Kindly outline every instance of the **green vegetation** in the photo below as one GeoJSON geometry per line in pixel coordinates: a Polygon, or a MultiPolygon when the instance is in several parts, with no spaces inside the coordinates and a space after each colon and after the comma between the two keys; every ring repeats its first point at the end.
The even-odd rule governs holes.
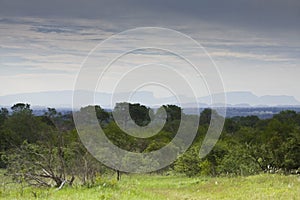
{"type": "Polygon", "coordinates": [[[13,199],[23,199],[32,200],[36,199],[55,200],[55,199],[66,200],[76,199],[81,200],[92,199],[129,200],[140,200],[147,199],[164,200],[168,199],[171,200],[184,199],[188,200],[205,199],[289,199],[299,199],[300,189],[300,178],[296,176],[286,176],[275,174],[263,174],[247,177],[216,177],[218,178],[204,177],[190,178],[179,176],[140,175],[124,175],[119,183],[110,179],[113,177],[108,178],[104,178],[92,187],[78,186],[66,187],[62,190],[30,187],[22,189],[20,185],[16,184],[6,184],[2,183],[0,190],[0,199],[12,200],[13,199]]]}
{"type": "MultiPolygon", "coordinates": [[[[113,170],[105,166],[92,157],[81,143],[75,128],[72,114],[60,114],[54,108],[50,108],[41,116],[35,116],[28,104],[19,103],[13,106],[10,112],[2,107],[0,111],[0,157],[1,179],[0,198],[5,199],[169,199],[285,199],[297,199],[300,194],[299,176],[300,164],[300,114],[289,110],[281,112],[270,119],[260,119],[255,116],[226,118],[224,129],[218,142],[210,153],[203,159],[199,159],[199,151],[209,126],[211,117],[221,117],[214,110],[206,109],[200,114],[200,120],[196,137],[192,145],[183,155],[179,155],[176,161],[167,167],[149,175],[132,175],[113,170]]],[[[129,151],[142,153],[157,150],[171,142],[178,130],[181,117],[191,121],[199,116],[185,115],[179,106],[171,105],[162,106],[156,113],[148,107],[138,104],[118,103],[114,110],[118,115],[126,128],[130,129],[133,123],[127,116],[121,114],[128,109],[134,122],[141,126],[149,125],[151,117],[163,117],[163,108],[166,112],[166,123],[161,131],[157,135],[147,138],[137,138],[124,133],[116,122],[112,113],[106,111],[99,106],[90,106],[82,108],[79,112],[88,115],[90,110],[94,110],[99,123],[108,138],[116,145],[129,151]]],[[[121,161],[124,165],[128,164],[129,157],[124,157],[121,161]]],[[[88,119],[84,114],[82,120],[88,119]]],[[[143,169],[148,166],[138,166],[143,169]]]]}

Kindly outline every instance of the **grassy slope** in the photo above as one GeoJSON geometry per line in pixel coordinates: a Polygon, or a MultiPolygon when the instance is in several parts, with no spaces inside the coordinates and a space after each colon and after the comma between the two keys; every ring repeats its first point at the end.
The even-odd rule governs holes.
{"type": "MultiPolygon", "coordinates": [[[[157,200],[162,199],[184,199],[188,200],[199,199],[285,199],[300,199],[300,177],[294,176],[269,175],[266,174],[248,177],[224,178],[190,178],[169,176],[169,177],[145,175],[147,176],[137,175],[123,176],[122,181],[113,187],[105,186],[90,188],[65,188],[59,191],[52,189],[47,189],[26,188],[22,196],[21,195],[20,185],[12,184],[7,185],[1,184],[0,193],[0,199],[48,199],[71,200],[76,199],[80,200],[91,199],[104,199],[129,200],[134,199],[138,200],[145,199],[157,200]],[[35,192],[38,198],[33,197],[35,192]]],[[[3,177],[0,176],[0,183],[4,182],[3,177]]]]}

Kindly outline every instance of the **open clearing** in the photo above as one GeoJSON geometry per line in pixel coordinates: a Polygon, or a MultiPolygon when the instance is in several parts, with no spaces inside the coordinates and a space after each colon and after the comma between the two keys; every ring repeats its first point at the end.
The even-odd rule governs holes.
{"type": "Polygon", "coordinates": [[[225,177],[212,178],[206,177],[189,178],[177,176],[140,175],[123,175],[121,182],[117,182],[108,178],[102,180],[100,185],[91,188],[83,187],[66,187],[59,191],[55,189],[24,188],[22,193],[21,184],[5,184],[5,177],[1,176],[0,199],[32,199],[71,200],[75,199],[79,200],[94,199],[113,199],[118,200],[122,199],[126,200],[137,199],[135,200],[148,199],[154,200],[165,199],[173,200],[182,199],[186,200],[207,199],[294,199],[300,199],[300,176],[288,176],[268,174],[245,177],[235,177],[231,178],[225,177]]]}

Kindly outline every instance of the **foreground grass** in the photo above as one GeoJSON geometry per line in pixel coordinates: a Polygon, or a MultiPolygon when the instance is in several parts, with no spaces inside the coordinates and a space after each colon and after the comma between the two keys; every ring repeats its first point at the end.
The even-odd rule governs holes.
{"type": "Polygon", "coordinates": [[[79,199],[77,200],[96,199],[136,200],[147,199],[156,200],[165,199],[174,200],[181,199],[185,200],[208,199],[296,199],[300,199],[300,176],[290,176],[263,174],[249,177],[219,178],[190,178],[174,176],[138,175],[123,176],[121,182],[111,185],[105,183],[99,186],[91,188],[79,187],[69,188],[67,187],[59,191],[55,189],[48,189],[26,188],[22,191],[20,185],[16,184],[4,184],[3,176],[0,175],[0,180],[2,183],[0,190],[0,199],[4,199],[8,200],[13,199],[31,199],[68,200],[79,199]]]}

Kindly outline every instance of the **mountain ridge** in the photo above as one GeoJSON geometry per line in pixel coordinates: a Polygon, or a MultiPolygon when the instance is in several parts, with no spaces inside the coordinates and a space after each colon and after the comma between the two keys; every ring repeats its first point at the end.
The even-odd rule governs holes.
{"type": "MultiPolygon", "coordinates": [[[[10,106],[16,103],[21,102],[28,103],[34,106],[63,107],[72,107],[72,101],[73,91],[69,90],[63,90],[61,91],[48,91],[28,93],[24,93],[0,96],[0,105],[5,106],[10,106]]],[[[300,102],[295,97],[286,95],[271,95],[257,96],[251,92],[243,91],[236,91],[232,92],[225,92],[227,99],[226,106],[237,107],[247,107],[254,106],[258,107],[271,106],[300,106],[300,102]]],[[[138,102],[150,106],[156,106],[164,104],[176,104],[176,97],[166,97],[158,98],[154,96],[152,92],[148,91],[139,91],[132,96],[131,102],[138,102]]],[[[104,107],[110,107],[111,99],[113,95],[109,93],[99,92],[95,92],[95,104],[98,104],[104,107]]],[[[217,102],[213,105],[211,105],[211,96],[207,96],[203,97],[198,97],[198,104],[203,107],[210,106],[218,105],[222,102],[217,102]]],[[[179,95],[182,100],[182,104],[186,107],[193,107],[195,104],[193,98],[184,96],[185,95],[179,95]]],[[[116,103],[118,99],[124,102],[129,93],[119,93],[114,95],[116,103]]],[[[79,91],[80,95],[84,95],[91,94],[91,91],[79,91]]],[[[211,94],[218,99],[223,94],[211,94]]],[[[94,104],[94,102],[89,102],[89,104],[94,104]]]]}

